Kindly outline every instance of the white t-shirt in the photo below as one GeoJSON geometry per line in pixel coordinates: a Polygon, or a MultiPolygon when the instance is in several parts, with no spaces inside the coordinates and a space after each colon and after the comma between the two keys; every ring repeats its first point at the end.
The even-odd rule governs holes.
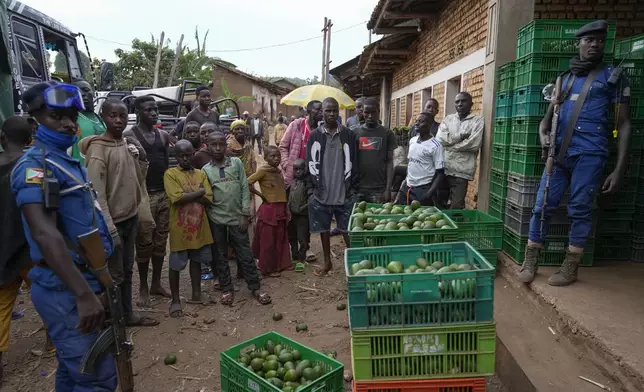
{"type": "Polygon", "coordinates": [[[259,119],[255,119],[253,120],[254,130],[254,135],[258,135],[259,133],[259,129],[260,121],[259,119]]]}
{"type": "Polygon", "coordinates": [[[420,141],[419,136],[415,136],[409,141],[408,163],[407,176],[406,180],[408,186],[413,187],[430,184],[434,177],[436,170],[445,169],[444,150],[441,144],[433,137],[425,141],[420,141]]]}

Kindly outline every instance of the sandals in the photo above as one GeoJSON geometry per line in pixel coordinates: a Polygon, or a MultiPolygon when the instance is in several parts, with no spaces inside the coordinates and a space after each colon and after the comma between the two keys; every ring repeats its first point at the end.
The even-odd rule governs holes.
{"type": "Polygon", "coordinates": [[[262,293],[258,290],[255,290],[253,293],[254,296],[261,305],[267,305],[271,303],[272,301],[271,297],[266,293],[262,293]]]}
{"type": "Polygon", "coordinates": [[[182,308],[180,303],[174,303],[170,305],[169,313],[170,317],[175,318],[179,318],[183,316],[182,308]]]}
{"type": "Polygon", "coordinates": [[[330,269],[328,270],[326,270],[322,268],[316,267],[315,266],[312,270],[313,274],[318,277],[325,277],[329,275],[330,269]]]}
{"type": "MultiPolygon", "coordinates": [[[[131,327],[137,326],[144,327],[152,327],[156,326],[160,324],[160,322],[154,318],[146,316],[135,316],[134,319],[130,318],[131,319],[126,320],[126,326],[131,327]]],[[[180,303],[179,305],[179,310],[181,311],[180,303]]]]}
{"type": "Polygon", "coordinates": [[[234,293],[230,292],[223,294],[220,301],[221,304],[227,306],[232,306],[234,302],[234,293]]]}

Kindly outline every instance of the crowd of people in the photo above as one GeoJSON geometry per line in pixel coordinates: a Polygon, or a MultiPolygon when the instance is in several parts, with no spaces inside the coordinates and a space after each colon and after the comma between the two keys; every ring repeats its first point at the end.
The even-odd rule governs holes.
{"type": "Polygon", "coordinates": [[[280,114],[274,127],[275,145],[268,144],[268,124],[259,113],[252,118],[247,112],[226,129],[219,124],[219,114],[210,107],[210,91],[205,87],[196,88],[197,102],[177,129],[170,133],[158,128],[158,106],[153,96],[140,96],[134,101],[137,123],[127,131],[128,108],[121,100],[107,99],[95,115],[92,90],[85,81],[72,85],[53,82],[40,83],[27,90],[22,98],[37,126],[23,117],[13,117],[3,124],[0,138],[4,151],[0,156],[0,214],[2,225],[16,229],[2,234],[2,257],[0,353],[8,349],[9,327],[14,304],[23,280],[29,283],[33,304],[41,317],[58,356],[57,390],[66,391],[82,386],[115,390],[117,372],[110,356],[101,361],[97,375],[79,375],[79,363],[104,322],[105,313],[99,300],[100,284],[79,246],[79,235],[98,230],[105,253],[107,269],[120,290],[125,323],[129,326],[158,326],[158,319],[138,314],[133,307],[132,278],[136,261],[139,280],[138,307],[149,306],[151,296],[170,297],[169,316],[184,316],[180,293],[180,273],[188,266],[191,288],[187,303],[233,305],[235,292],[228,261],[232,254],[237,263],[237,278],[245,281],[252,296],[262,305],[271,304],[271,296],[262,289],[262,278],[277,277],[297,263],[316,259],[310,248],[311,233],[320,233],[323,260],[312,272],[321,277],[332,269],[330,239],[333,222],[348,246],[347,227],[353,204],[358,201],[435,204],[444,189],[449,189],[446,203],[460,208],[468,180],[472,178],[483,129],[481,118],[471,113],[472,96],[461,92],[456,98],[456,114],[449,116],[436,128],[437,101],[431,100],[417,119],[409,150],[409,162],[405,180],[394,190],[393,150],[398,147],[394,133],[380,123],[379,103],[373,98],[361,99],[345,127],[340,120],[338,102],[332,98],[308,103],[305,116],[288,120],[280,114]],[[201,279],[205,267],[213,273],[213,290],[221,290],[220,299],[202,292],[201,279]],[[161,273],[167,259],[169,291],[165,290],[161,273]],[[177,161],[176,167],[170,167],[171,148],[177,161]]]}

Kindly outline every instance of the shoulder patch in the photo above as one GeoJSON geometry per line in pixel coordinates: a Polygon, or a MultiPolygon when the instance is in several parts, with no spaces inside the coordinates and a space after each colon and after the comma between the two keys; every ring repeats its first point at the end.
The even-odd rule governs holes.
{"type": "Polygon", "coordinates": [[[27,168],[25,171],[25,182],[28,184],[42,184],[44,176],[44,170],[41,168],[27,168]]]}
{"type": "Polygon", "coordinates": [[[625,97],[630,97],[631,95],[631,90],[629,86],[625,87],[624,87],[622,91],[622,95],[625,97]]]}

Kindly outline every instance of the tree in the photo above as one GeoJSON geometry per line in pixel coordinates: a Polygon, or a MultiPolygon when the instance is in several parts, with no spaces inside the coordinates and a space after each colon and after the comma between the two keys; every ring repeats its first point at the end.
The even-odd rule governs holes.
{"type": "MultiPolygon", "coordinates": [[[[237,96],[232,93],[227,86],[226,80],[222,76],[221,81],[221,86],[223,95],[217,99],[222,99],[227,98],[232,100],[237,103],[251,101],[255,101],[255,96],[237,96]]],[[[224,110],[234,105],[230,101],[226,101],[221,104],[224,110]]]]}
{"type": "MultiPolygon", "coordinates": [[[[133,39],[131,50],[116,49],[115,53],[118,58],[114,68],[115,83],[118,89],[128,90],[138,86],[151,86],[153,81],[155,61],[159,43],[152,34],[150,41],[145,41],[138,39],[133,39]]],[[[173,85],[178,85],[184,80],[192,80],[208,85],[212,79],[212,64],[219,63],[235,68],[235,65],[218,58],[206,55],[206,43],[208,32],[200,40],[197,28],[195,31],[197,49],[190,49],[187,45],[181,49],[177,68],[173,80],[173,85]]],[[[175,55],[175,49],[169,45],[171,41],[167,40],[164,44],[161,54],[159,73],[160,80],[167,80],[170,74],[175,55]]]]}

